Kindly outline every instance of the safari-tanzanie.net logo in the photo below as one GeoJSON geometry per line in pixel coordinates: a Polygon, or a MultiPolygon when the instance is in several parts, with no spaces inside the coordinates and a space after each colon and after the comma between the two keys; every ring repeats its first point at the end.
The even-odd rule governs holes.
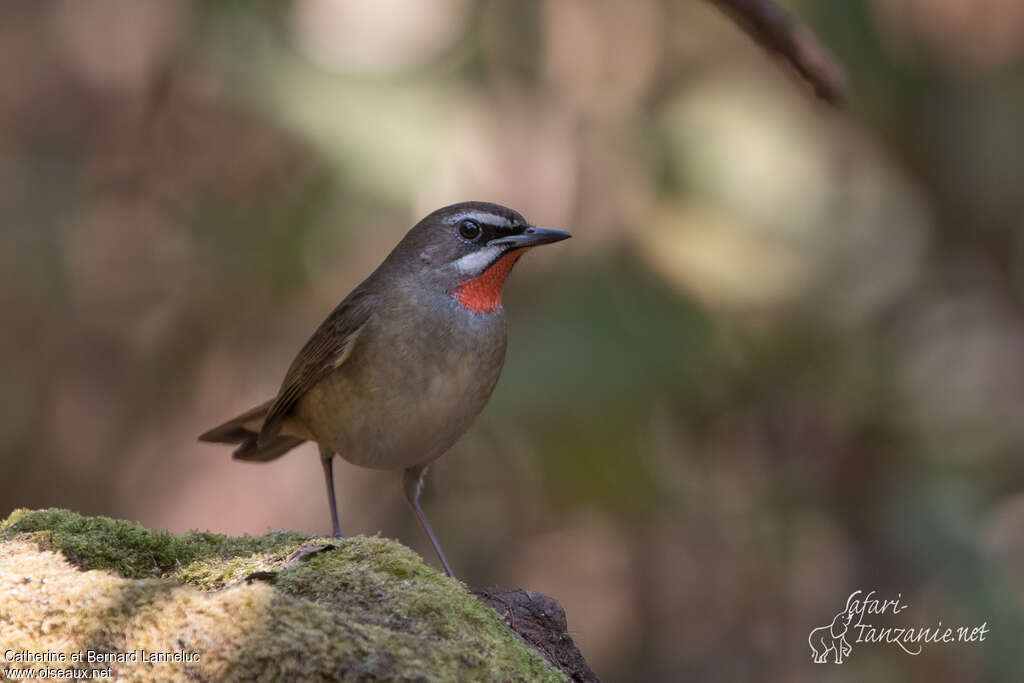
{"type": "Polygon", "coordinates": [[[830,623],[811,630],[808,640],[813,663],[833,662],[840,665],[851,654],[855,643],[887,644],[899,647],[907,654],[920,655],[926,645],[945,645],[957,643],[979,643],[984,641],[988,631],[987,622],[971,626],[944,626],[940,619],[935,626],[882,626],[871,622],[885,615],[900,615],[908,607],[899,593],[895,599],[879,599],[873,590],[864,595],[861,589],[850,594],[843,610],[837,613],[830,623]]]}

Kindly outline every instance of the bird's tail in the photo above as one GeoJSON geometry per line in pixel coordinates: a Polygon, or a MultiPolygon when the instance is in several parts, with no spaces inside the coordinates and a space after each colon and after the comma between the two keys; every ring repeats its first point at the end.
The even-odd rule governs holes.
{"type": "Polygon", "coordinates": [[[258,445],[257,438],[265,417],[275,400],[270,400],[200,435],[198,440],[206,442],[232,444],[240,444],[233,454],[233,458],[246,461],[265,462],[277,458],[304,442],[304,439],[295,436],[279,435],[262,446],[258,445]]]}

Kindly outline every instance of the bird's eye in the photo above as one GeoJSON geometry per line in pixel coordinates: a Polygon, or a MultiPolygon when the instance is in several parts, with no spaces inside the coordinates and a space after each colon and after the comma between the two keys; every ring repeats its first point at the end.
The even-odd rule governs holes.
{"type": "Polygon", "coordinates": [[[466,219],[461,221],[458,228],[459,235],[464,239],[472,241],[478,238],[482,232],[480,225],[475,221],[470,219],[466,219]]]}

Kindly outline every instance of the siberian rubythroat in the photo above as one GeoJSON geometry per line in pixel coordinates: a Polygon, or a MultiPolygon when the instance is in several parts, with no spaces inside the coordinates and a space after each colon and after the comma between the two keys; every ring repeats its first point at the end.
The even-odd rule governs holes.
{"type": "Polygon", "coordinates": [[[438,209],[416,224],[370,276],[358,286],[327,317],[291,363],[276,397],[199,436],[202,441],[239,444],[232,457],[261,463],[279,457],[307,440],[318,443],[326,483],[334,536],[340,536],[331,465],[335,454],[354,464],[375,469],[402,470],[405,497],[430,540],[448,576],[452,570],[418,501],[426,468],[453,445],[483,409],[499,378],[506,352],[506,322],[501,300],[503,285],[514,263],[527,249],[569,238],[569,233],[532,227],[515,211],[492,203],[466,202],[438,209]]]}

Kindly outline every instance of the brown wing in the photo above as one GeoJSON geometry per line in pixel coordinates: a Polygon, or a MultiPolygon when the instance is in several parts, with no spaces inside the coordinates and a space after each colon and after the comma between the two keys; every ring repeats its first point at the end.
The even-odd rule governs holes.
{"type": "Polygon", "coordinates": [[[258,445],[262,446],[272,441],[279,431],[284,420],[302,396],[313,386],[345,362],[352,353],[360,333],[369,319],[372,309],[372,295],[358,288],[338,306],[321,325],[298,354],[290,366],[277,396],[266,417],[258,437],[258,445]]]}

